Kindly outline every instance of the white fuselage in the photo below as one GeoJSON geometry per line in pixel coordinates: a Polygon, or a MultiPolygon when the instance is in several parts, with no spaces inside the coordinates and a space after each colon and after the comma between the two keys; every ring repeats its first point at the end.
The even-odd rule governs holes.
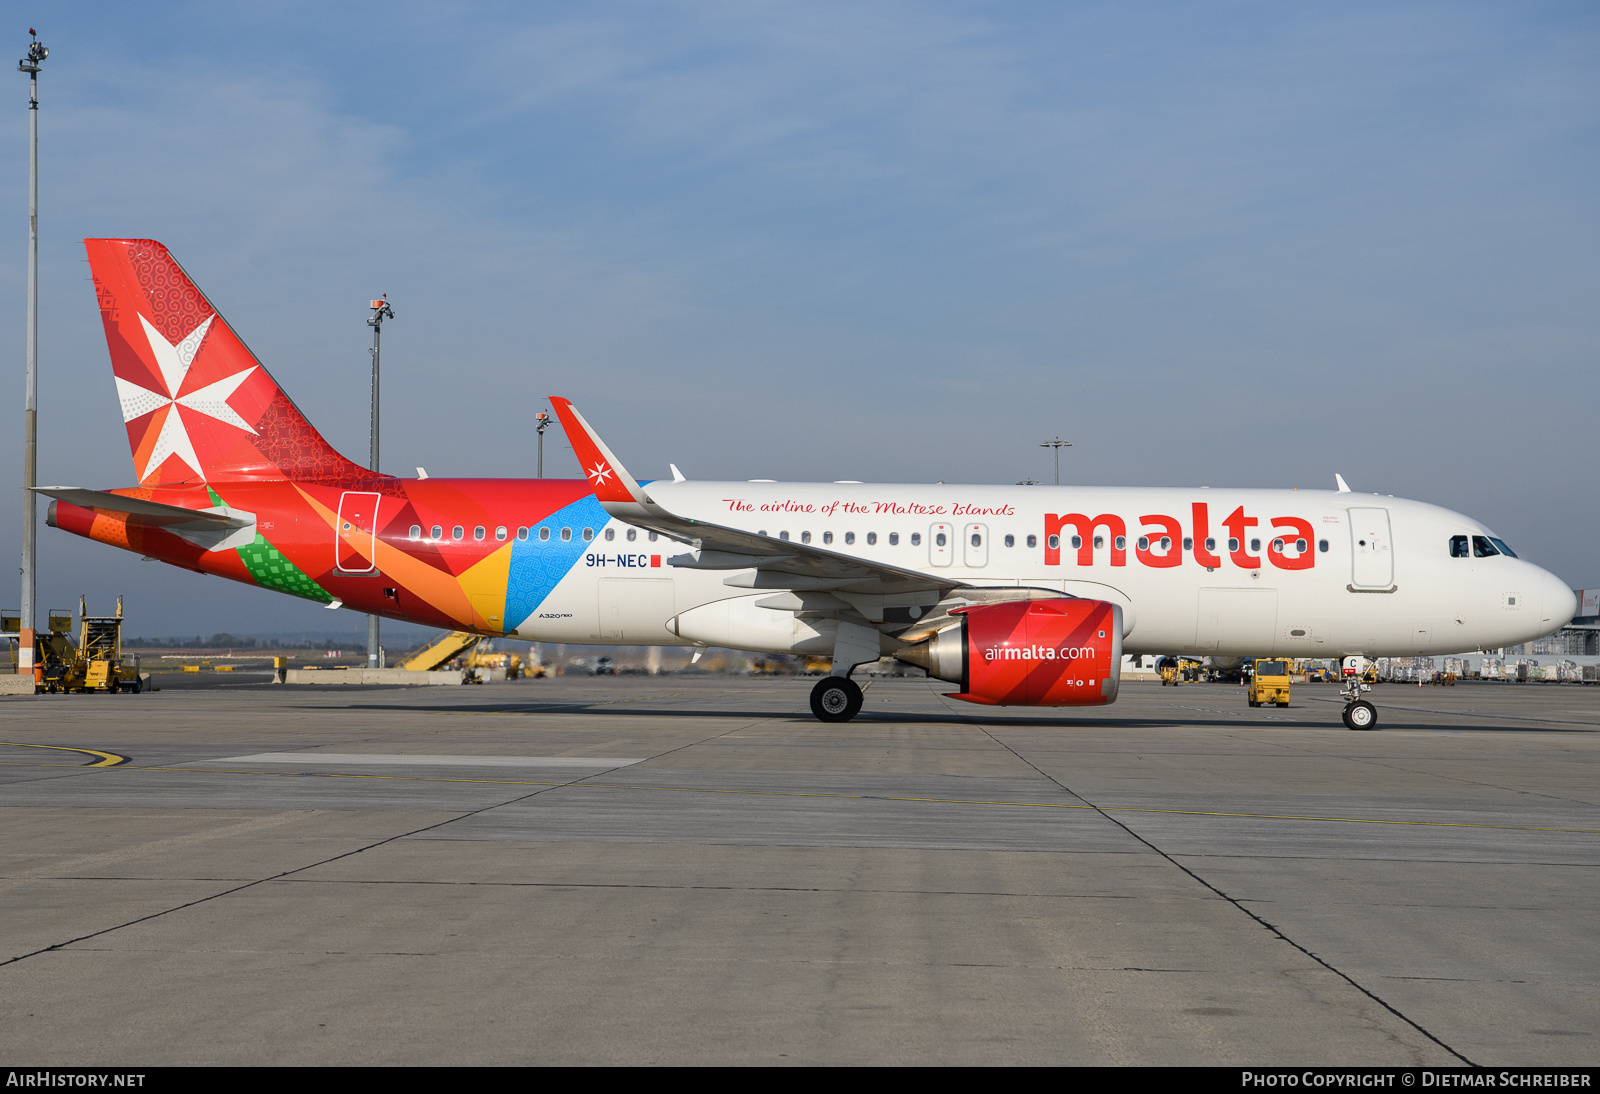
{"type": "MultiPolygon", "coordinates": [[[[1549,633],[1569,621],[1576,605],[1567,584],[1533,564],[1507,555],[1452,557],[1451,537],[1492,536],[1480,522],[1434,505],[1379,495],[1330,491],[659,481],[645,486],[655,501],[680,516],[799,542],[976,586],[1028,586],[1116,602],[1124,608],[1125,652],[1223,656],[1408,656],[1502,647],[1549,633]]],[[[744,571],[687,569],[667,564],[687,547],[610,519],[518,634],[530,640],[573,643],[691,644],[668,620],[706,605],[757,595],[738,584],[744,571]]],[[[825,648],[817,630],[787,612],[764,630],[739,629],[713,644],[777,652],[825,648]]]]}

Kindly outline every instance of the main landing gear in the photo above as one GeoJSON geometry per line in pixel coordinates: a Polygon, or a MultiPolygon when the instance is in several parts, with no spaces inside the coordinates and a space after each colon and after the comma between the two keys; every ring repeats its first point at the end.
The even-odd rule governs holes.
{"type": "Polygon", "coordinates": [[[810,696],[810,708],[818,720],[831,723],[848,722],[860,713],[863,703],[862,689],[847,676],[854,668],[877,660],[881,649],[879,632],[869,624],[841,618],[837,624],[832,662],[833,671],[845,674],[825,676],[813,689],[810,696]]]}
{"type": "Polygon", "coordinates": [[[847,722],[854,718],[861,710],[863,703],[862,689],[851,680],[844,677],[829,676],[821,679],[811,692],[810,705],[813,713],[818,720],[825,722],[847,722]]]}

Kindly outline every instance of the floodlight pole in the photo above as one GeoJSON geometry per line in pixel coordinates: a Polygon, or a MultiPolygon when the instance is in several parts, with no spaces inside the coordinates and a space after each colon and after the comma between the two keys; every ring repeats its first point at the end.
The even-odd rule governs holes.
{"type": "Polygon", "coordinates": [[[1039,447],[1050,447],[1054,449],[1055,461],[1055,485],[1060,486],[1060,474],[1059,455],[1061,447],[1072,447],[1072,442],[1065,441],[1057,437],[1052,440],[1040,443],[1039,447]]]}
{"type": "Polygon", "coordinates": [[[545,430],[552,424],[553,420],[548,413],[543,412],[536,414],[536,427],[538,438],[537,478],[544,478],[544,459],[543,455],[545,430]]]}
{"type": "Polygon", "coordinates": [[[31,41],[26,59],[19,61],[19,71],[29,73],[30,85],[29,115],[30,129],[28,305],[26,343],[26,368],[23,543],[21,574],[21,601],[18,658],[18,673],[33,674],[35,649],[37,524],[36,519],[37,440],[38,210],[38,111],[37,78],[42,62],[48,55],[48,49],[38,42],[36,34],[30,27],[31,41]]]}
{"type": "MultiPolygon", "coordinates": [[[[381,329],[384,318],[393,318],[394,314],[384,294],[382,298],[370,301],[371,315],[367,321],[373,330],[373,344],[370,350],[372,361],[370,447],[369,468],[375,475],[379,472],[381,329]]],[[[379,668],[380,617],[375,614],[368,614],[368,667],[379,668]]]]}

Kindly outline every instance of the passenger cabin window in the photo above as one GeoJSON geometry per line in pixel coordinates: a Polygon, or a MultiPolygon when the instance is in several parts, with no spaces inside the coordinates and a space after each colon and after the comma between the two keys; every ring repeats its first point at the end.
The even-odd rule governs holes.
{"type": "Polygon", "coordinates": [[[415,540],[420,540],[422,531],[421,526],[410,526],[408,539],[415,540]]]}
{"type": "Polygon", "coordinates": [[[594,530],[587,527],[583,529],[582,537],[585,542],[591,542],[594,538],[594,530]]]}
{"type": "Polygon", "coordinates": [[[507,537],[507,528],[504,526],[497,526],[495,532],[495,537],[497,541],[504,541],[507,537]]]}
{"type": "Polygon", "coordinates": [[[461,540],[464,536],[464,526],[454,526],[452,530],[452,540],[461,540]]]}
{"type": "Polygon", "coordinates": [[[647,537],[650,542],[655,542],[659,539],[658,533],[654,531],[649,531],[647,537]]]}
{"type": "Polygon", "coordinates": [[[831,531],[823,533],[823,538],[822,540],[825,545],[833,543],[834,535],[831,531]]]}
{"type": "Polygon", "coordinates": [[[898,545],[899,541],[899,533],[889,533],[888,540],[889,545],[898,545]]]}
{"type": "Polygon", "coordinates": [[[525,541],[528,539],[529,531],[528,527],[524,526],[520,526],[517,530],[517,539],[521,541],[525,541]]]}
{"type": "Polygon", "coordinates": [[[572,529],[569,527],[563,527],[560,531],[560,537],[562,541],[566,542],[571,540],[572,536],[572,529]]]}
{"type": "Polygon", "coordinates": [[[486,537],[486,530],[484,526],[475,526],[474,531],[474,540],[481,541],[486,537]]]}
{"type": "Polygon", "coordinates": [[[1004,545],[1009,548],[1014,547],[1015,545],[1015,538],[1013,534],[1007,534],[1004,538],[1004,545]]]}
{"type": "Polygon", "coordinates": [[[876,545],[877,541],[877,532],[868,532],[866,539],[867,545],[876,545]]]}
{"type": "Polygon", "coordinates": [[[1329,550],[1329,541],[1326,539],[1320,539],[1318,542],[1318,549],[1320,553],[1327,553],[1329,550]]]}
{"type": "Polygon", "coordinates": [[[809,544],[812,540],[810,531],[803,531],[801,534],[801,542],[809,544]]]}
{"type": "Polygon", "coordinates": [[[1228,546],[1227,549],[1231,552],[1237,552],[1239,549],[1239,540],[1235,537],[1230,537],[1227,542],[1228,546]]]}
{"type": "Polygon", "coordinates": [[[1465,535],[1456,535],[1449,538],[1449,555],[1453,558],[1469,558],[1469,537],[1465,535]]]}
{"type": "Polygon", "coordinates": [[[1118,550],[1126,550],[1126,538],[1123,536],[1117,536],[1115,539],[1115,548],[1118,550]]]}
{"type": "Polygon", "coordinates": [[[1054,533],[1047,537],[1047,545],[1050,550],[1058,550],[1060,546],[1060,537],[1054,533]]]}
{"type": "Polygon", "coordinates": [[[637,529],[629,528],[626,532],[626,540],[630,542],[636,541],[637,537],[637,529]]]}
{"type": "Polygon", "coordinates": [[[910,536],[910,543],[914,546],[920,545],[921,541],[921,537],[920,533],[912,533],[910,536]]]}
{"type": "Polygon", "coordinates": [[[1250,542],[1250,549],[1252,553],[1259,553],[1260,550],[1261,540],[1252,538],[1250,542]]]}
{"type": "Polygon", "coordinates": [[[845,533],[844,541],[846,545],[854,545],[856,537],[854,531],[845,533]]]}
{"type": "Polygon", "coordinates": [[[982,543],[982,538],[979,533],[972,534],[970,542],[973,547],[980,547],[982,543]]]}
{"type": "Polygon", "coordinates": [[[1140,536],[1137,542],[1137,549],[1141,551],[1148,551],[1150,546],[1150,541],[1148,537],[1140,536]]]}
{"type": "Polygon", "coordinates": [[[790,535],[787,530],[781,530],[779,533],[779,539],[783,541],[790,541],[790,535]]]}
{"type": "Polygon", "coordinates": [[[430,538],[436,541],[443,539],[443,530],[441,526],[432,526],[430,530],[430,538]]]}
{"type": "Polygon", "coordinates": [[[1097,550],[1103,548],[1105,542],[1103,536],[1095,536],[1093,539],[1093,548],[1097,550]]]}
{"type": "Polygon", "coordinates": [[[606,528],[604,531],[604,539],[608,542],[614,541],[615,537],[615,530],[611,528],[606,528]]]}
{"type": "Polygon", "coordinates": [[[540,541],[548,541],[550,538],[550,529],[547,527],[539,527],[538,537],[540,541]]]}
{"type": "Polygon", "coordinates": [[[1192,550],[1193,546],[1193,541],[1192,537],[1185,537],[1183,540],[1183,550],[1188,551],[1192,550]]]}
{"type": "Polygon", "coordinates": [[[1209,537],[1204,540],[1205,549],[1209,552],[1215,553],[1216,548],[1216,541],[1214,537],[1209,537]]]}

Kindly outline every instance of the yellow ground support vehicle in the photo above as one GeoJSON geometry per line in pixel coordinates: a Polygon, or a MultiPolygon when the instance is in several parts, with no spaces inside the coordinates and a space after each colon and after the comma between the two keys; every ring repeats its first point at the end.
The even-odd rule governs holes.
{"type": "Polygon", "coordinates": [[[1248,689],[1249,706],[1259,707],[1272,702],[1279,707],[1288,707],[1290,698],[1290,664],[1284,659],[1257,659],[1254,663],[1254,674],[1248,689]]]}
{"type": "Polygon", "coordinates": [[[425,671],[439,669],[452,660],[463,655],[478,645],[482,640],[481,636],[466,631],[457,631],[446,634],[400,665],[404,670],[425,671]]]}
{"type": "Polygon", "coordinates": [[[1195,682],[1199,680],[1202,664],[1195,659],[1183,657],[1162,657],[1157,662],[1157,668],[1163,686],[1177,686],[1183,682],[1195,682]]]}
{"type": "MultiPolygon", "coordinates": [[[[472,670],[484,669],[488,670],[499,669],[504,670],[506,679],[518,679],[522,673],[522,658],[518,655],[502,651],[487,652],[479,648],[475,648],[462,657],[463,667],[472,670]]],[[[483,677],[474,671],[473,678],[481,683],[483,677]]]]}
{"type": "Polygon", "coordinates": [[[138,693],[142,688],[137,656],[124,656],[121,649],[122,600],[119,596],[115,617],[89,617],[85,602],[80,598],[80,629],[77,643],[70,637],[71,614],[65,611],[51,610],[48,614],[49,630],[36,639],[36,686],[47,692],[126,691],[138,693]]]}

